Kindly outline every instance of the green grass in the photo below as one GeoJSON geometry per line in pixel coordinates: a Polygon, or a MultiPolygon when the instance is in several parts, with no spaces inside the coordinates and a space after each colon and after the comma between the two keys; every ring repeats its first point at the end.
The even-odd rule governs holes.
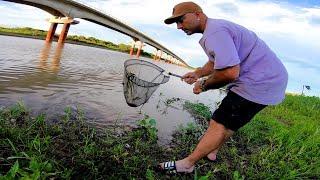
{"type": "Polygon", "coordinates": [[[218,155],[218,159],[215,163],[204,159],[199,161],[195,172],[189,175],[182,175],[168,176],[156,172],[153,167],[159,162],[173,159],[177,160],[186,156],[194,149],[205,128],[206,123],[200,122],[207,120],[210,114],[209,108],[199,103],[185,102],[183,107],[195,116],[196,122],[180,128],[175,132],[169,147],[162,147],[157,144],[157,130],[155,126],[156,120],[149,117],[139,121],[136,128],[119,132],[112,127],[101,132],[88,125],[80,109],[73,113],[70,108],[66,108],[64,117],[59,117],[60,121],[47,123],[44,113],[34,117],[30,117],[30,111],[21,102],[12,107],[0,109],[0,175],[0,179],[48,179],[52,178],[63,179],[187,179],[320,179],[320,128],[319,123],[320,99],[316,97],[294,96],[288,94],[282,105],[268,107],[262,111],[247,125],[236,133],[222,148],[218,155]]]}
{"type": "Polygon", "coordinates": [[[81,111],[71,113],[70,108],[66,108],[64,117],[60,117],[61,121],[50,124],[46,123],[45,119],[45,115],[40,115],[34,118],[30,117],[28,112],[25,108],[22,103],[19,103],[11,108],[1,110],[0,117],[0,175],[0,179],[13,179],[17,178],[36,179],[60,178],[65,179],[122,179],[140,177],[153,176],[153,171],[149,170],[157,163],[157,159],[152,156],[159,156],[165,153],[156,144],[156,135],[155,120],[151,119],[147,117],[139,122],[139,126],[131,131],[125,131],[120,134],[114,131],[114,128],[106,129],[105,132],[99,132],[85,123],[81,111]]]}
{"type": "Polygon", "coordinates": [[[246,160],[247,168],[246,173],[251,176],[256,177],[283,178],[287,179],[304,178],[319,178],[320,174],[320,124],[319,120],[320,114],[320,98],[314,97],[294,96],[288,95],[285,101],[281,105],[274,107],[269,107],[256,116],[255,120],[239,132],[238,136],[247,142],[248,149],[252,152],[249,157],[251,159],[246,160]]]}
{"type": "MultiPolygon", "coordinates": [[[[320,124],[319,120],[320,114],[320,99],[317,97],[311,97],[287,95],[285,100],[281,105],[268,107],[257,115],[250,123],[238,131],[234,135],[222,148],[218,156],[219,160],[215,163],[206,162],[204,159],[200,161],[200,174],[204,175],[209,172],[211,178],[216,178],[239,179],[243,178],[250,179],[319,179],[320,175],[320,124]]],[[[187,147],[187,151],[183,155],[189,154],[195,146],[203,131],[202,123],[196,125],[189,125],[189,130],[183,129],[177,132],[174,144],[178,144],[178,148],[177,152],[182,151],[187,147]]],[[[203,104],[186,102],[185,106],[191,113],[195,115],[197,121],[207,119],[210,114],[208,109],[203,104]]]]}

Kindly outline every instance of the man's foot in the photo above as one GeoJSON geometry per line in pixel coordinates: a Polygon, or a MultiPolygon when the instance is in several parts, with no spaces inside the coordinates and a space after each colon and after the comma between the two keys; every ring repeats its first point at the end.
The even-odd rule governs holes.
{"type": "Polygon", "coordinates": [[[210,161],[215,161],[217,158],[217,152],[212,152],[208,154],[207,157],[210,161]]]}
{"type": "MultiPolygon", "coordinates": [[[[193,172],[195,166],[189,162],[185,159],[181,159],[183,160],[175,161],[175,167],[176,173],[189,173],[193,172]]],[[[166,168],[167,166],[171,166],[171,165],[173,166],[171,162],[164,162],[159,164],[161,169],[164,171],[165,171],[169,170],[166,168]],[[165,167],[165,163],[167,163],[167,164],[165,167]]],[[[169,169],[171,169],[170,167],[169,169]]]]}

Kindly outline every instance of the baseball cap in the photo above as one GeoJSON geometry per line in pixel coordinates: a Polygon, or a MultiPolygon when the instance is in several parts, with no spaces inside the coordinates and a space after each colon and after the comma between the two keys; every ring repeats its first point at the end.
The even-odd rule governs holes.
{"type": "Polygon", "coordinates": [[[190,2],[183,2],[176,5],[175,5],[173,9],[172,16],[164,20],[165,23],[167,24],[171,24],[175,22],[182,16],[188,13],[203,12],[200,6],[193,2],[189,1],[190,2]]]}

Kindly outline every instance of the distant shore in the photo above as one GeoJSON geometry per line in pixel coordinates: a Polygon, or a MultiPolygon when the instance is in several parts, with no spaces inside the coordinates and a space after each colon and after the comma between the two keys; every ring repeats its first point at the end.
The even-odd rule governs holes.
{"type": "MultiPolygon", "coordinates": [[[[131,46],[122,43],[118,44],[113,43],[109,41],[100,40],[93,37],[89,37],[74,35],[68,35],[66,41],[66,43],[81,45],[93,47],[103,48],[106,49],[120,52],[129,53],[130,51],[131,46]]],[[[4,27],[0,27],[0,35],[11,36],[28,38],[45,40],[46,38],[47,31],[40,30],[27,27],[15,28],[4,27]]],[[[151,53],[145,52],[141,49],[141,56],[147,57],[149,58],[153,58],[153,56],[151,53]]],[[[54,35],[53,41],[58,41],[58,36],[54,35]]],[[[137,51],[137,48],[135,48],[135,51],[137,51]]]]}

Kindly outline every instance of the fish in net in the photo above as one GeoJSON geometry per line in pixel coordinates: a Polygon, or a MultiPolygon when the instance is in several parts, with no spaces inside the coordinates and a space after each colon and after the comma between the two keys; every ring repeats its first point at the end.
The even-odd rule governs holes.
{"type": "Polygon", "coordinates": [[[125,61],[124,65],[124,69],[123,86],[124,94],[127,104],[132,107],[136,107],[141,105],[147,102],[151,96],[161,84],[168,82],[170,77],[164,74],[164,70],[158,66],[154,64],[147,61],[136,59],[130,59],[125,61]]]}

